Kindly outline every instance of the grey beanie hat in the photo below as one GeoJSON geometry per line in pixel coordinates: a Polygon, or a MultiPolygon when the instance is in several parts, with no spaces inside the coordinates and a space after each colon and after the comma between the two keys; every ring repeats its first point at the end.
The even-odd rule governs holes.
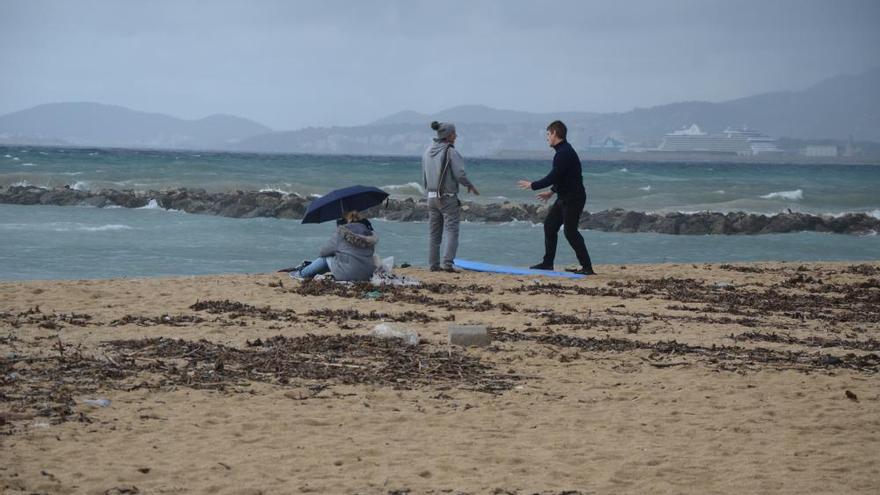
{"type": "Polygon", "coordinates": [[[431,128],[437,132],[437,137],[440,139],[445,139],[456,132],[455,125],[451,123],[439,122],[435,121],[431,123],[431,128]]]}

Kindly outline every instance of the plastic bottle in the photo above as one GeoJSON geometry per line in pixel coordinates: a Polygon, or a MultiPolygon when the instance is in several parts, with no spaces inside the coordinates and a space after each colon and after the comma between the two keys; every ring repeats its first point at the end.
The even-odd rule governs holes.
{"type": "Polygon", "coordinates": [[[381,323],[376,325],[372,331],[372,335],[379,338],[393,339],[401,339],[405,345],[413,346],[418,344],[420,339],[418,333],[412,330],[397,328],[385,323],[381,323]]]}

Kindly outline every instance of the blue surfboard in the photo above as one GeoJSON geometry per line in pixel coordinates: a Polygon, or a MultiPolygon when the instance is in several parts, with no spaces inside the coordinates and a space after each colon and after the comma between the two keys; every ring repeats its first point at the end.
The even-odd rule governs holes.
{"type": "Polygon", "coordinates": [[[565,272],[539,270],[510,266],[485,263],[460,259],[455,259],[454,264],[462,269],[481,272],[517,275],[545,276],[575,279],[580,279],[585,277],[584,275],[565,272]]]}

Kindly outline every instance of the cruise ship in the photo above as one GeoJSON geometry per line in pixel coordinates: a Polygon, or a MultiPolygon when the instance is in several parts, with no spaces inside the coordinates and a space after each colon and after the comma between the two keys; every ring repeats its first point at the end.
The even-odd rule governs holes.
{"type": "Polygon", "coordinates": [[[696,123],[680,130],[667,134],[659,147],[659,151],[672,152],[683,152],[729,154],[745,156],[780,153],[784,152],[777,145],[776,139],[746,128],[738,129],[729,128],[719,134],[709,134],[702,131],[696,123]]]}

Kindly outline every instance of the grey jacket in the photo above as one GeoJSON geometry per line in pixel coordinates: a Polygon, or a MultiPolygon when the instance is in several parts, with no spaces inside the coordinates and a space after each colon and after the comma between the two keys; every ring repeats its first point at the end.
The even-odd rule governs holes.
{"type": "Polygon", "coordinates": [[[436,192],[440,194],[457,194],[459,184],[469,187],[474,187],[466,176],[463,159],[457,150],[447,142],[435,138],[433,144],[427,148],[422,158],[423,176],[423,185],[427,191],[436,192]]]}
{"type": "Polygon", "coordinates": [[[375,270],[373,258],[375,247],[378,241],[378,236],[361,223],[352,223],[339,226],[327,244],[321,248],[319,255],[323,257],[333,257],[328,260],[334,279],[342,281],[363,281],[370,280],[375,270]]]}

